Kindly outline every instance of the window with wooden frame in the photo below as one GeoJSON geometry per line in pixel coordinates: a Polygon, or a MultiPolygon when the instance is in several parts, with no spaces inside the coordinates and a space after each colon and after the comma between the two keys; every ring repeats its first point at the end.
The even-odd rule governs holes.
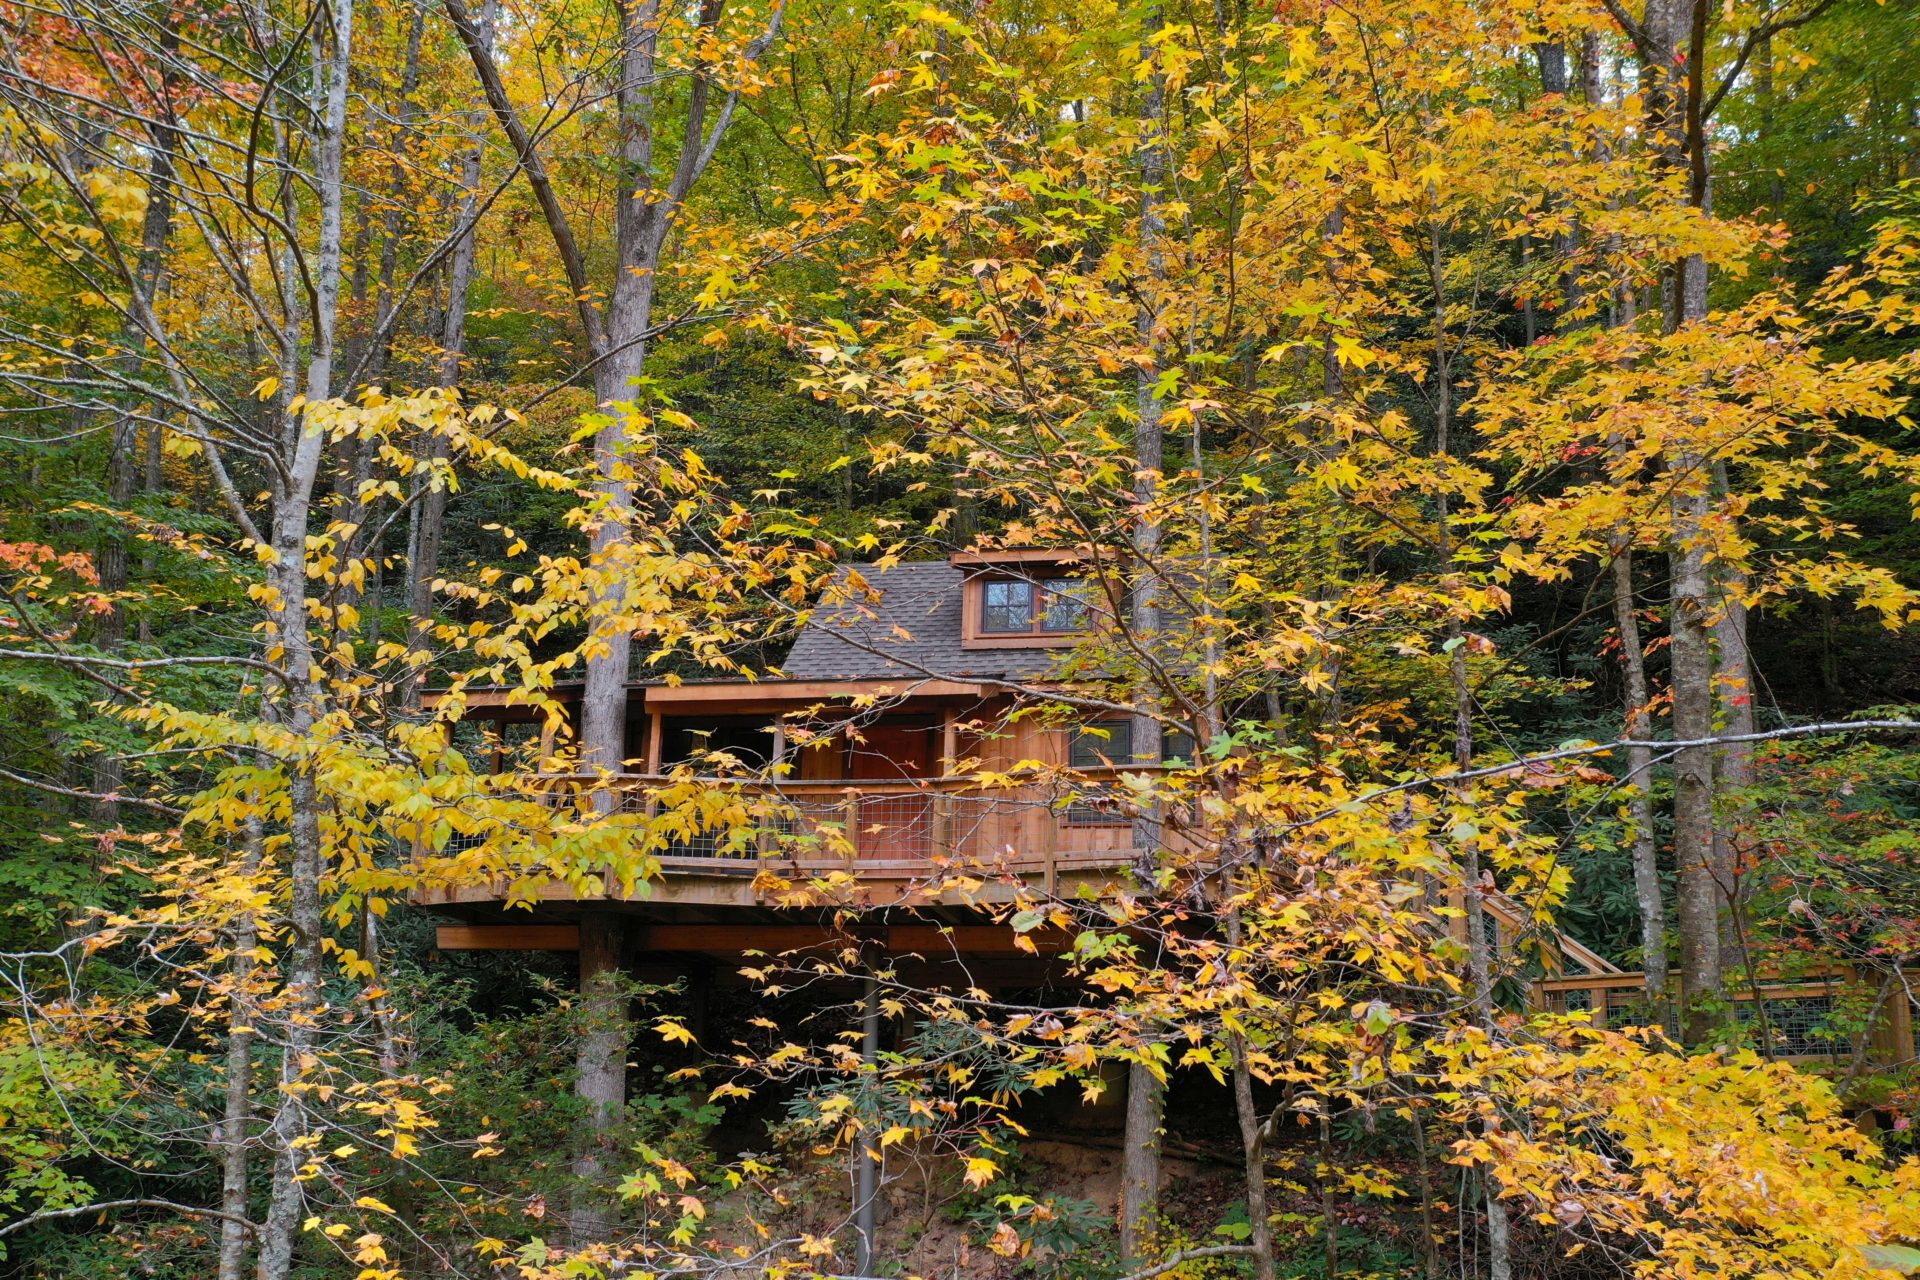
{"type": "Polygon", "coordinates": [[[1088,630],[1092,616],[1090,582],[1058,575],[1011,576],[984,575],[968,583],[965,640],[977,647],[1068,644],[1088,630]]]}
{"type": "MultiPolygon", "coordinates": [[[[1069,742],[1068,765],[1075,769],[1127,768],[1143,762],[1137,760],[1133,746],[1134,721],[1117,719],[1091,723],[1073,730],[1069,742]]],[[[1160,759],[1152,763],[1186,763],[1192,759],[1194,747],[1191,736],[1168,726],[1162,729],[1160,759]]]]}
{"type": "MultiPolygon", "coordinates": [[[[1193,758],[1193,741],[1190,735],[1170,727],[1162,729],[1160,759],[1156,762],[1137,761],[1133,749],[1133,720],[1117,719],[1090,723],[1071,730],[1068,745],[1068,764],[1071,769],[1086,771],[1129,768],[1148,763],[1183,765],[1193,758]]],[[[1122,788],[1109,782],[1088,784],[1057,810],[1069,826],[1115,827],[1129,825],[1132,820],[1122,788]]]]}

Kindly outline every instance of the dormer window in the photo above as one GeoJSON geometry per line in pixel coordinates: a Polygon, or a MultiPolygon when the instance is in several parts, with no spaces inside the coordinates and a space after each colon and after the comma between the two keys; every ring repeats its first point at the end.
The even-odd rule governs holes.
{"type": "Polygon", "coordinates": [[[978,630],[981,637],[1040,637],[1069,635],[1086,630],[1089,616],[1085,583],[1067,578],[1052,577],[1036,579],[1020,578],[985,578],[979,582],[980,601],[978,630]]]}
{"type": "Polygon", "coordinates": [[[1004,649],[1072,646],[1093,629],[1105,603],[1098,576],[1089,566],[1092,556],[1068,549],[1026,549],[957,553],[951,561],[965,571],[961,615],[963,649],[1004,649]]]}

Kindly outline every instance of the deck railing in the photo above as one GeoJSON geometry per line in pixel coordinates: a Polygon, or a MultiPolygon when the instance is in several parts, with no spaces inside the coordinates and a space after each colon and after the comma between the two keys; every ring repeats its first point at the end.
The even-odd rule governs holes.
{"type": "MultiPolygon", "coordinates": [[[[1908,1062],[1917,1058],[1914,1031],[1904,992],[1875,1006],[1875,981],[1844,964],[1823,964],[1808,972],[1767,976],[1756,983],[1735,981],[1726,992],[1736,1019],[1744,1024],[1756,1047],[1780,1060],[1806,1064],[1847,1063],[1863,1045],[1870,1059],[1882,1063],[1908,1062]]],[[[1652,1023],[1659,1016],[1648,1007],[1643,972],[1545,977],[1532,985],[1535,1007],[1561,1013],[1590,1012],[1595,1025],[1617,1028],[1652,1023]]]]}
{"type": "MultiPolygon", "coordinates": [[[[862,780],[772,781],[626,774],[613,776],[541,775],[532,784],[553,803],[571,805],[586,813],[604,803],[599,795],[611,789],[616,810],[646,815],[664,869],[723,871],[772,862],[809,873],[838,867],[867,874],[919,873],[941,864],[973,864],[1045,876],[1050,888],[1060,871],[1124,865],[1133,858],[1132,814],[1108,779],[1097,777],[1077,785],[1041,783],[990,789],[965,776],[891,781],[862,780]]],[[[486,839],[479,833],[454,837],[450,847],[486,839]]]]}

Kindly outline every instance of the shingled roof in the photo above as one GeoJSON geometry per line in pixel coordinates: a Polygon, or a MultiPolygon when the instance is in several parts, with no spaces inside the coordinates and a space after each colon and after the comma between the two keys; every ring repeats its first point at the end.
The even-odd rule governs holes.
{"type": "MultiPolygon", "coordinates": [[[[963,569],[943,561],[901,563],[888,568],[854,566],[875,592],[875,599],[822,604],[802,630],[781,669],[790,680],[858,680],[929,675],[953,679],[1027,681],[1043,678],[1056,662],[1061,651],[1042,648],[967,648],[962,646],[963,569]]],[[[842,570],[835,581],[843,583],[849,570],[842,570]]]]}

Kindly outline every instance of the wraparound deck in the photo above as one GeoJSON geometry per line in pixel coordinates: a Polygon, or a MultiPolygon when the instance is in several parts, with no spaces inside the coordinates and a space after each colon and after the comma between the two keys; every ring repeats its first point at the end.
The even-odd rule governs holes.
{"type": "MultiPolygon", "coordinates": [[[[1012,898],[1015,879],[1051,893],[1116,880],[1137,860],[1131,807],[1122,801],[1117,774],[1073,787],[1043,783],[989,789],[970,778],[753,782],[633,773],[608,779],[566,775],[543,776],[537,785],[553,801],[590,814],[608,787],[616,793],[616,810],[646,815],[647,840],[662,872],[645,894],[646,902],[741,906],[774,906],[785,891],[768,885],[844,874],[858,879],[865,900],[878,904],[945,901],[938,882],[945,876],[973,876],[985,881],[971,896],[983,902],[1012,898]]],[[[415,899],[422,905],[475,905],[504,899],[505,886],[482,884],[423,890],[415,899]]],[[[566,885],[552,885],[539,896],[554,903],[574,900],[566,885]]],[[[452,836],[449,849],[486,839],[484,832],[452,836]]],[[[1165,833],[1173,849],[1180,848],[1179,832],[1170,823],[1165,833]]]]}

